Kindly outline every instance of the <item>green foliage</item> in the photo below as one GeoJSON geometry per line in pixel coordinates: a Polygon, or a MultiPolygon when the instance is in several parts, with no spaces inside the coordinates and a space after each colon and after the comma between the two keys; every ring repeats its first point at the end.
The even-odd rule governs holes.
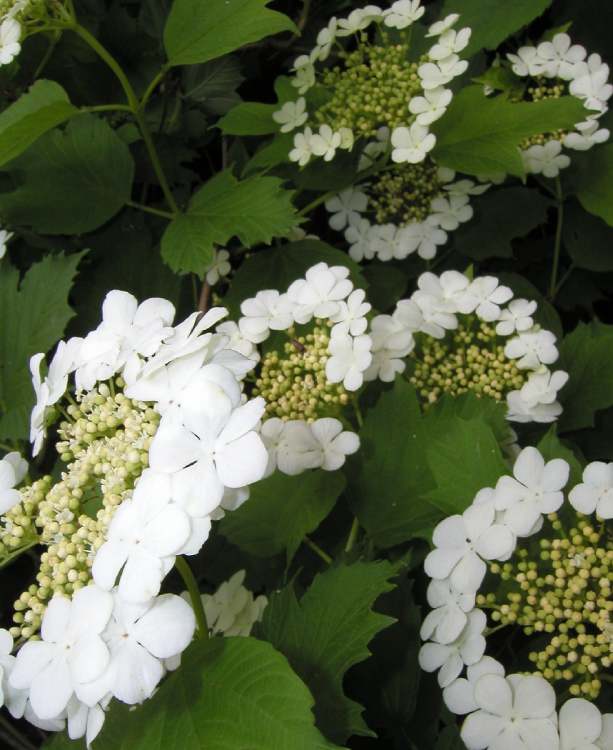
{"type": "Polygon", "coordinates": [[[583,156],[578,165],[575,187],[578,199],[586,210],[600,217],[613,227],[613,183],[611,176],[613,169],[613,144],[606,144],[593,149],[583,156]]]}
{"type": "Polygon", "coordinates": [[[564,407],[564,412],[560,419],[560,427],[564,432],[593,426],[596,412],[613,405],[613,371],[610,365],[613,342],[613,327],[596,321],[587,324],[581,323],[561,342],[559,368],[569,372],[569,381],[561,393],[561,401],[564,407]]]}
{"type": "Polygon", "coordinates": [[[285,31],[296,31],[294,24],[288,17],[276,11],[266,8],[270,0],[208,0],[204,3],[199,0],[174,0],[173,5],[164,30],[164,44],[171,65],[187,65],[205,62],[231,52],[244,45],[258,41],[270,35],[285,31]]]}
{"type": "Polygon", "coordinates": [[[325,734],[337,742],[342,742],[352,734],[372,735],[361,716],[362,708],[343,693],[343,680],[348,668],[370,656],[368,645],[374,635],[392,623],[391,618],[373,611],[372,606],[377,597],[392,588],[388,582],[394,573],[393,565],[385,561],[365,563],[361,562],[331,568],[317,576],[305,594],[298,600],[291,585],[272,598],[265,612],[260,634],[285,655],[296,672],[308,685],[315,699],[315,714],[318,725],[325,734]]]}
{"type": "Polygon", "coordinates": [[[345,484],[344,476],[339,472],[310,471],[294,477],[287,476],[278,472],[258,483],[252,488],[249,501],[233,512],[226,515],[220,525],[220,532],[234,544],[253,555],[267,557],[286,550],[289,565],[305,535],[314,531],[331,511],[345,484]]]}
{"type": "Polygon", "coordinates": [[[46,132],[78,113],[77,109],[70,103],[67,95],[63,88],[55,82],[46,80],[38,80],[31,87],[27,93],[22,95],[16,102],[3,111],[0,117],[0,167],[20,154],[30,145],[46,132]]]}
{"type": "Polygon", "coordinates": [[[474,175],[502,172],[523,177],[524,171],[518,147],[522,140],[529,136],[571,126],[584,116],[583,103],[570,96],[538,102],[528,102],[512,103],[500,97],[486,97],[481,86],[469,86],[455,96],[444,118],[439,119],[432,128],[438,139],[433,154],[439,164],[474,175]]]}
{"type": "Polygon", "coordinates": [[[613,228],[598,217],[585,212],[576,202],[570,202],[565,208],[565,212],[563,228],[563,244],[576,267],[598,272],[613,271],[613,228]]]}
{"type": "Polygon", "coordinates": [[[227,55],[209,62],[184,68],[182,75],[183,96],[189,101],[197,102],[205,111],[214,114],[224,114],[241,100],[236,90],[244,79],[239,61],[236,56],[227,55]]]}
{"type": "Polygon", "coordinates": [[[0,439],[19,439],[28,437],[29,415],[34,402],[34,397],[29,370],[29,358],[35,353],[48,351],[62,335],[68,322],[74,314],[67,300],[82,254],[68,255],[48,255],[39,263],[32,266],[20,283],[19,272],[5,261],[0,264],[0,378],[0,439]]]}
{"type": "Polygon", "coordinates": [[[234,107],[217,124],[224,134],[235,135],[265,135],[275,132],[276,126],[272,118],[273,113],[278,109],[276,105],[253,102],[243,102],[234,107]]]}
{"type": "Polygon", "coordinates": [[[557,436],[557,427],[553,424],[538,443],[537,447],[547,462],[548,461],[557,458],[561,458],[568,462],[570,469],[570,478],[567,486],[571,487],[581,482],[583,470],[581,462],[574,451],[557,436]]]}
{"type": "Polygon", "coordinates": [[[179,214],[168,226],[162,238],[162,256],[171,269],[178,273],[195,273],[201,276],[212,260],[215,245],[222,246],[233,237],[237,236],[246,248],[261,242],[269,243],[273,237],[287,234],[296,223],[295,212],[291,202],[291,192],[283,190],[281,180],[273,177],[256,176],[239,182],[230,171],[224,171],[215,176],[194,194],[185,213],[179,214]]]}
{"type": "MultiPolygon", "coordinates": [[[[327,741],[315,727],[312,711],[313,699],[307,688],[291,669],[286,660],[268,644],[252,638],[211,639],[195,642],[184,654],[181,668],[170,675],[154,697],[135,710],[116,701],[107,717],[104,728],[95,744],[96,750],[150,750],[153,746],[170,750],[232,750],[247,746],[252,750],[332,750],[337,747],[327,741]]],[[[68,750],[73,747],[84,747],[84,741],[72,743],[59,735],[44,746],[49,750],[68,750]]]]}
{"type": "Polygon", "coordinates": [[[106,122],[91,115],[81,115],[68,123],[64,130],[57,129],[42,136],[25,152],[5,166],[12,179],[14,189],[0,194],[0,212],[10,223],[48,234],[78,234],[94,230],[115,215],[130,198],[135,166],[127,145],[106,122]]]}

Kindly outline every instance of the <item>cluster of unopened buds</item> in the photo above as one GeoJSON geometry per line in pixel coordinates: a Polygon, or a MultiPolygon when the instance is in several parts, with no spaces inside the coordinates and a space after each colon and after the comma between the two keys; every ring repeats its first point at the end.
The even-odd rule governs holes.
{"type": "Polygon", "coordinates": [[[423,16],[425,9],[418,0],[399,0],[386,9],[373,5],[354,10],[345,18],[332,17],[327,26],[318,33],[316,45],[308,55],[301,55],[295,62],[292,82],[300,96],[296,101],[287,101],[274,117],[282,132],[291,132],[307,124],[301,132],[296,133],[290,159],[304,167],[314,156],[331,161],[338,150],[352,150],[355,144],[365,145],[375,137],[380,127],[388,127],[391,157],[394,162],[414,164],[423,161],[434,146],[436,139],[429,126],[444,114],[452,99],[452,91],[446,87],[454,78],[463,74],[469,64],[458,55],[469,44],[470,28],[453,29],[460,16],[452,14],[430,26],[426,34],[435,41],[425,54],[411,62],[408,29],[423,16]],[[339,46],[343,40],[355,40],[357,47],[351,51],[339,46]],[[322,104],[320,93],[333,91],[322,104]],[[377,34],[369,34],[376,27],[377,34]]]}
{"type": "Polygon", "coordinates": [[[425,571],[431,579],[427,594],[432,610],[424,620],[420,634],[426,642],[420,652],[420,664],[425,671],[437,672],[445,703],[452,713],[466,716],[460,733],[468,750],[496,748],[563,750],[606,749],[613,747],[613,714],[602,714],[595,703],[603,686],[599,677],[609,671],[613,654],[611,627],[613,571],[613,539],[609,523],[613,517],[613,465],[597,462],[587,465],[581,482],[564,497],[571,467],[559,458],[547,462],[536,448],[523,449],[514,464],[512,476],[501,476],[494,488],[481,489],[465,512],[445,518],[434,530],[432,551],[425,560],[425,571]],[[484,653],[494,632],[509,625],[521,629],[526,639],[538,635],[537,648],[529,654],[535,670],[506,676],[503,664],[484,653]],[[556,685],[572,697],[556,709],[556,685]],[[529,553],[531,539],[539,539],[537,554],[529,553]]]}
{"type": "Polygon", "coordinates": [[[575,129],[568,132],[546,133],[526,144],[522,152],[526,172],[534,174],[542,174],[546,177],[556,177],[559,171],[570,164],[570,157],[562,151],[563,147],[572,150],[585,151],[608,140],[610,130],[600,127],[599,120],[608,110],[608,101],[613,93],[613,86],[609,82],[609,67],[596,52],[589,55],[583,46],[573,43],[567,33],[562,32],[554,35],[550,41],[544,41],[535,46],[527,45],[519,48],[516,54],[510,53],[507,57],[516,76],[531,82],[526,88],[524,96],[534,100],[560,96],[567,93],[582,101],[587,112],[586,119],[576,124],[575,129]]]}

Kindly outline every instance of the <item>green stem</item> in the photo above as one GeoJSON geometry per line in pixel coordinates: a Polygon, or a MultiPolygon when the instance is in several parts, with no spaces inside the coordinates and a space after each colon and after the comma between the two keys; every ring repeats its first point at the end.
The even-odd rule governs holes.
{"type": "Polygon", "coordinates": [[[574,264],[571,263],[569,267],[562,276],[559,282],[557,283],[554,294],[555,298],[559,292],[576,268],[574,264]]]}
{"type": "Polygon", "coordinates": [[[1,570],[8,566],[12,561],[16,559],[29,550],[39,544],[39,540],[37,539],[30,542],[24,546],[20,547],[12,552],[7,557],[0,561],[0,570],[1,570]]]}
{"type": "Polygon", "coordinates": [[[310,537],[305,536],[303,540],[305,544],[327,564],[329,565],[334,561],[325,551],[309,538],[310,537]]]}
{"type": "Polygon", "coordinates": [[[554,246],[554,253],[552,270],[549,288],[549,297],[552,301],[555,297],[561,248],[562,231],[564,214],[564,199],[560,180],[558,176],[555,180],[555,189],[557,204],[557,219],[554,246]]]}
{"type": "Polygon", "coordinates": [[[360,526],[357,518],[354,518],[352,524],[347,542],[344,550],[347,554],[351,551],[357,538],[360,526]]]}
{"type": "Polygon", "coordinates": [[[502,623],[498,625],[491,628],[486,628],[486,629],[483,636],[488,637],[494,633],[508,626],[511,623],[502,623]]]}
{"type": "Polygon", "coordinates": [[[189,565],[181,556],[177,556],[175,563],[177,569],[181,576],[189,594],[192,606],[196,619],[199,637],[202,638],[209,638],[209,632],[201,597],[197,582],[189,565]]]}
{"type": "Polygon", "coordinates": [[[108,105],[100,105],[84,107],[80,107],[80,111],[84,113],[92,113],[105,112],[122,111],[132,113],[132,109],[128,105],[120,104],[110,104],[108,105]]]}
{"type": "Polygon", "coordinates": [[[300,210],[297,215],[301,217],[309,213],[327,200],[333,197],[338,194],[338,190],[334,191],[330,191],[323,194],[300,210]]]}
{"type": "Polygon", "coordinates": [[[140,107],[143,111],[145,107],[153,93],[164,77],[168,71],[169,67],[166,65],[164,65],[157,74],[152,80],[148,86],[140,101],[140,107]]]}
{"type": "Polygon", "coordinates": [[[173,213],[159,209],[154,208],[149,206],[132,201],[127,201],[126,205],[141,211],[172,220],[175,216],[173,213]]]}
{"type": "Polygon", "coordinates": [[[354,411],[358,425],[360,429],[362,428],[364,423],[357,395],[352,400],[354,411]]]}
{"type": "Polygon", "coordinates": [[[62,33],[61,31],[55,31],[43,56],[34,74],[33,79],[36,81],[42,73],[45,67],[49,61],[61,37],[62,33]]]}

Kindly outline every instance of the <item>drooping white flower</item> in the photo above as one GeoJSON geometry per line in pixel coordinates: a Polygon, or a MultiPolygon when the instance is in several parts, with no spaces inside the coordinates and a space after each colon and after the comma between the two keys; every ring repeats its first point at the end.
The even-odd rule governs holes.
{"type": "Polygon", "coordinates": [[[508,53],[507,57],[512,63],[511,67],[513,72],[520,77],[533,76],[537,76],[542,74],[544,69],[544,61],[537,52],[536,48],[532,46],[525,46],[519,48],[516,54],[508,53]]]}
{"type": "Polygon", "coordinates": [[[319,61],[325,61],[328,57],[336,39],[338,23],[336,17],[331,17],[327,26],[320,30],[317,36],[314,53],[319,61]]]}
{"type": "Polygon", "coordinates": [[[408,27],[424,15],[425,9],[421,4],[421,0],[397,0],[390,8],[383,13],[385,25],[392,28],[403,29],[408,27]]]}
{"type": "Polygon", "coordinates": [[[570,83],[569,90],[571,94],[583,100],[586,108],[602,113],[606,111],[607,107],[607,102],[613,93],[613,86],[608,81],[609,70],[607,65],[594,72],[588,73],[578,78],[573,79],[570,83]]]}
{"type": "Polygon", "coordinates": [[[532,330],[521,332],[515,337],[506,343],[504,353],[507,358],[517,360],[516,365],[521,369],[537,369],[541,364],[550,365],[558,359],[558,351],[555,345],[556,337],[552,332],[544,330],[532,330]]]}
{"type": "Polygon", "coordinates": [[[507,418],[513,421],[522,422],[534,421],[540,423],[549,423],[555,420],[562,412],[562,407],[557,401],[557,394],[568,380],[568,373],[562,371],[550,372],[546,367],[532,373],[519,391],[512,391],[507,394],[508,413],[507,418]]]}
{"type": "Polygon", "coordinates": [[[559,712],[560,750],[599,750],[599,740],[603,731],[604,718],[597,707],[588,700],[577,698],[572,698],[564,703],[559,712]]]}
{"type": "Polygon", "coordinates": [[[229,261],[230,254],[227,250],[221,249],[216,252],[212,264],[207,268],[206,275],[206,280],[208,284],[212,286],[218,283],[219,280],[229,274],[231,270],[231,265],[229,261]]]}
{"type": "Polygon", "coordinates": [[[324,158],[324,161],[331,161],[334,157],[337,149],[341,147],[342,137],[340,132],[334,132],[329,125],[324,124],[319,127],[318,133],[313,134],[310,140],[310,147],[313,154],[324,158]]]}
{"type": "Polygon", "coordinates": [[[5,18],[0,25],[0,65],[9,65],[19,53],[21,49],[20,41],[21,37],[21,26],[14,18],[5,18]]]}
{"type": "Polygon", "coordinates": [[[509,336],[516,332],[523,332],[529,330],[533,325],[533,318],[531,317],[537,309],[537,302],[519,298],[510,301],[506,308],[502,310],[498,318],[498,322],[496,326],[496,333],[501,336],[509,336]]]}
{"type": "Polygon", "coordinates": [[[537,54],[543,62],[543,73],[549,78],[560,78],[564,80],[572,80],[575,76],[577,64],[583,61],[587,54],[585,48],[580,45],[572,45],[569,35],[564,32],[554,35],[551,41],[541,42],[537,47],[537,54]]]}
{"type": "Polygon", "coordinates": [[[488,656],[483,656],[477,663],[468,666],[466,678],[460,677],[443,689],[443,699],[448,709],[454,714],[463,715],[476,711],[479,707],[475,701],[474,692],[477,681],[485,674],[492,674],[504,677],[505,673],[504,667],[496,660],[488,656]]]}
{"type": "Polygon", "coordinates": [[[31,705],[36,714],[43,720],[58,717],[64,710],[74,692],[79,699],[82,690],[103,673],[109,663],[109,651],[101,636],[109,621],[113,604],[112,595],[93,585],[76,591],[72,600],[57,596],[49,602],[42,621],[40,641],[31,640],[25,643],[18,652],[15,665],[10,677],[10,684],[17,689],[28,689],[31,705]]]}
{"type": "Polygon", "coordinates": [[[257,293],[255,297],[244,300],[241,304],[241,312],[243,317],[239,320],[239,328],[242,335],[255,344],[263,342],[269,336],[270,330],[285,330],[293,324],[292,306],[286,294],[281,294],[275,290],[262,290],[257,293]]]}
{"type": "Polygon", "coordinates": [[[436,61],[442,60],[465,49],[469,42],[472,33],[470,28],[466,27],[457,31],[450,29],[443,32],[439,37],[438,41],[428,52],[428,56],[431,60],[436,61]]]}
{"type": "Polygon", "coordinates": [[[420,637],[424,640],[432,639],[441,644],[449,644],[457,639],[467,623],[467,614],[475,607],[475,595],[471,593],[461,593],[454,590],[447,578],[442,580],[432,580],[428,586],[427,595],[428,604],[433,608],[424,619],[420,631],[420,637]]]}
{"type": "Polygon", "coordinates": [[[313,153],[312,145],[313,133],[311,127],[306,127],[304,132],[295,134],[294,139],[294,147],[289,153],[289,159],[294,162],[297,162],[302,167],[306,165],[310,160],[313,153]]]}
{"type": "Polygon", "coordinates": [[[588,464],[583,473],[583,482],[575,486],[569,493],[569,503],[579,512],[585,514],[592,514],[596,512],[599,517],[607,520],[613,518],[613,463],[606,463],[597,461],[588,464]]]}
{"type": "Polygon", "coordinates": [[[474,693],[479,710],[467,716],[461,731],[462,739],[469,750],[484,750],[488,748],[507,748],[515,750],[558,750],[559,746],[555,720],[555,692],[549,683],[540,676],[512,675],[506,678],[495,674],[485,674],[476,683],[474,693]]]}
{"type": "Polygon", "coordinates": [[[413,223],[399,229],[398,234],[397,243],[404,249],[404,257],[416,251],[418,255],[426,261],[435,257],[438,247],[446,243],[448,236],[446,232],[440,227],[436,218],[428,217],[425,221],[413,223]]]}
{"type": "Polygon", "coordinates": [[[409,111],[417,116],[415,121],[422,125],[427,126],[440,118],[445,112],[451,101],[453,95],[451,90],[443,87],[438,87],[424,91],[424,96],[412,97],[409,102],[409,111]]]}
{"type": "Polygon", "coordinates": [[[341,468],[344,464],[347,456],[358,451],[360,444],[359,438],[355,433],[348,431],[343,431],[343,425],[338,419],[330,418],[322,418],[314,421],[310,426],[312,432],[318,444],[320,452],[320,467],[326,471],[335,471],[341,468]]]}
{"type": "Polygon", "coordinates": [[[495,490],[495,506],[498,511],[504,511],[504,522],[517,536],[526,536],[532,533],[542,521],[542,515],[555,512],[560,508],[564,500],[563,489],[569,479],[569,464],[561,459],[554,459],[546,463],[539,451],[534,446],[522,449],[513,467],[513,477],[503,476],[498,480],[495,490]]]}
{"type": "Polygon", "coordinates": [[[457,55],[453,54],[437,62],[427,62],[420,65],[417,72],[424,90],[433,89],[445,86],[455,77],[462,75],[466,70],[468,66],[468,62],[460,59],[457,55]]]}
{"type": "Polygon", "coordinates": [[[292,85],[298,89],[298,93],[302,95],[306,93],[315,83],[315,68],[312,59],[306,55],[301,55],[295,60],[293,68],[295,74],[291,81],[292,85]]]}
{"type": "Polygon", "coordinates": [[[424,126],[416,122],[409,127],[398,127],[392,132],[391,141],[394,148],[392,152],[392,160],[396,163],[418,163],[424,160],[428,152],[434,148],[436,141],[436,137],[424,126]]]}
{"type": "Polygon", "coordinates": [[[16,452],[10,452],[0,459],[0,514],[4,514],[18,503],[20,502],[20,494],[15,488],[24,478],[28,469],[28,463],[16,452]]]}
{"type": "Polygon", "coordinates": [[[561,169],[568,167],[570,163],[570,158],[565,154],[561,153],[562,145],[558,140],[553,139],[549,141],[544,145],[535,144],[522,151],[522,157],[526,171],[531,174],[543,174],[544,177],[552,178],[556,177],[561,169]]]}
{"type": "Polygon", "coordinates": [[[213,594],[202,594],[202,601],[208,627],[213,635],[222,635],[228,637],[245,637],[249,636],[254,625],[261,620],[268,601],[264,595],[255,597],[244,585],[246,570],[239,570],[227,581],[223,582],[213,594]]]}
{"type": "Polygon", "coordinates": [[[490,322],[498,320],[501,314],[501,306],[512,298],[513,294],[511,289],[501,284],[496,277],[484,276],[473,280],[466,291],[458,300],[458,309],[465,314],[475,313],[478,317],[485,321],[490,322]]]}
{"type": "Polygon", "coordinates": [[[451,585],[460,593],[473,593],[477,591],[485,575],[487,567],[484,560],[505,559],[513,548],[515,541],[513,534],[506,526],[496,523],[494,509],[490,506],[469,506],[462,515],[453,515],[440,522],[435,529],[433,535],[434,548],[425,559],[424,568],[429,577],[440,580],[449,578],[451,585]]]}
{"type": "Polygon", "coordinates": [[[474,609],[467,614],[467,622],[457,639],[448,644],[432,642],[425,643],[421,648],[419,654],[419,664],[424,671],[431,672],[438,670],[438,681],[440,686],[444,688],[451,684],[460,674],[464,666],[475,664],[481,659],[485,651],[486,643],[483,633],[487,622],[485,614],[480,610],[474,609]]]}
{"type": "Polygon", "coordinates": [[[443,19],[432,24],[429,28],[426,37],[440,36],[454,25],[460,17],[459,14],[454,13],[448,15],[443,19]]]}
{"type": "Polygon", "coordinates": [[[308,120],[308,114],[306,110],[306,100],[301,96],[298,100],[285,102],[279,111],[274,112],[272,116],[273,120],[281,125],[280,132],[284,133],[288,133],[303,125],[308,120]]]}
{"type": "Polygon", "coordinates": [[[345,238],[349,246],[349,254],[352,259],[358,262],[364,259],[370,259],[374,257],[375,251],[373,240],[373,232],[374,228],[367,218],[360,218],[357,222],[352,222],[345,232],[345,238]]]}
{"type": "Polygon", "coordinates": [[[431,205],[431,217],[443,230],[452,231],[457,229],[459,225],[471,219],[473,215],[473,208],[469,204],[469,198],[465,195],[451,194],[447,197],[440,196],[432,200],[431,205]]]}
{"type": "Polygon", "coordinates": [[[364,373],[372,363],[372,339],[367,335],[353,337],[346,335],[339,335],[331,338],[329,345],[330,356],[326,363],[326,377],[330,383],[342,383],[347,390],[354,391],[360,388],[364,379],[364,373]]]}
{"type": "Polygon", "coordinates": [[[331,335],[335,336],[339,334],[357,336],[366,332],[367,324],[366,315],[371,311],[371,305],[365,301],[366,294],[364,290],[360,289],[356,289],[349,296],[346,301],[340,301],[338,304],[338,309],[330,318],[331,322],[335,324],[332,329],[331,335]]]}
{"type": "Polygon", "coordinates": [[[359,8],[352,11],[347,18],[338,19],[338,27],[337,36],[342,37],[352,35],[368,27],[372,21],[380,18],[383,12],[380,7],[373,5],[368,5],[363,8],[359,8]]]}
{"type": "Polygon", "coordinates": [[[588,120],[582,123],[577,123],[575,126],[577,132],[573,131],[565,135],[563,139],[563,145],[567,148],[579,151],[590,150],[594,145],[606,142],[610,136],[610,131],[606,128],[600,128],[597,119],[593,120],[588,120]]]}
{"type": "Polygon", "coordinates": [[[0,229],[0,260],[5,256],[7,249],[7,244],[9,240],[13,237],[13,233],[3,229],[0,229]]]}
{"type": "Polygon", "coordinates": [[[362,212],[366,211],[368,204],[368,197],[358,189],[348,188],[325,202],[325,207],[332,215],[329,220],[330,227],[336,231],[340,231],[360,220],[362,212]]]}
{"type": "Polygon", "coordinates": [[[299,323],[305,323],[314,317],[324,319],[331,317],[339,310],[339,303],[347,298],[353,289],[353,284],[348,277],[349,271],[345,266],[329,266],[323,261],[308,269],[304,279],[297,280],[290,285],[287,294],[288,299],[295,306],[293,310],[294,319],[299,323]]]}

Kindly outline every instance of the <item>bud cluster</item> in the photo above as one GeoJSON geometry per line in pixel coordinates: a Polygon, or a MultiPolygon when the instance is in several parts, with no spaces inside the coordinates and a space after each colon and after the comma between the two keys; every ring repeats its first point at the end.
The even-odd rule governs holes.
{"type": "Polygon", "coordinates": [[[358,48],[350,52],[339,51],[340,64],[326,70],[322,77],[322,83],[331,96],[314,114],[317,124],[329,124],[335,132],[345,127],[351,129],[356,136],[375,137],[379,128],[384,125],[391,128],[410,123],[415,117],[409,113],[408,106],[411,97],[423,91],[417,71],[421,61],[409,62],[409,47],[407,43],[392,44],[382,31],[383,41],[378,44],[369,43],[367,34],[361,33],[358,48]]]}
{"type": "Polygon", "coordinates": [[[377,224],[381,225],[390,223],[401,226],[424,221],[431,214],[431,201],[442,193],[442,184],[438,177],[438,168],[431,160],[427,159],[419,164],[400,164],[392,172],[381,172],[367,188],[370,195],[369,207],[374,210],[377,224]]]}
{"type": "Polygon", "coordinates": [[[12,553],[32,545],[38,540],[38,533],[34,521],[41,503],[44,499],[52,484],[51,476],[45,476],[20,490],[21,501],[0,518],[0,565],[10,558],[12,553]]]}
{"type": "Polygon", "coordinates": [[[588,519],[578,515],[575,526],[565,533],[557,514],[550,514],[554,529],[563,535],[559,539],[539,539],[539,552],[537,558],[525,548],[518,548],[512,561],[490,564],[490,571],[502,579],[507,601],[498,606],[495,593],[477,597],[478,606],[490,607],[492,620],[499,624],[520,626],[526,635],[546,634],[551,636],[546,645],[528,655],[537,672],[549,681],[565,683],[572,696],[593,699],[598,697],[601,687],[601,675],[610,669],[613,658],[613,642],[611,589],[613,585],[613,541],[607,537],[604,524],[597,529],[588,519]]]}
{"type": "Polygon", "coordinates": [[[460,318],[459,327],[440,340],[418,336],[417,347],[410,356],[416,362],[410,380],[427,405],[435,403],[444,392],[456,396],[471,390],[478,396],[485,395],[502,402],[508,392],[521,388],[525,381],[525,375],[514,362],[504,355],[504,344],[497,335],[494,326],[478,320],[475,316],[460,318]]]}
{"type": "Polygon", "coordinates": [[[312,332],[296,337],[295,327],[287,330],[291,340],[284,343],[283,352],[271,351],[263,357],[260,371],[252,395],[261,396],[266,400],[266,417],[278,417],[285,421],[299,419],[312,422],[319,417],[336,415],[348,401],[348,396],[342,383],[332,384],[326,380],[326,363],[329,357],[330,330],[328,324],[321,320],[316,320],[312,332]]]}

